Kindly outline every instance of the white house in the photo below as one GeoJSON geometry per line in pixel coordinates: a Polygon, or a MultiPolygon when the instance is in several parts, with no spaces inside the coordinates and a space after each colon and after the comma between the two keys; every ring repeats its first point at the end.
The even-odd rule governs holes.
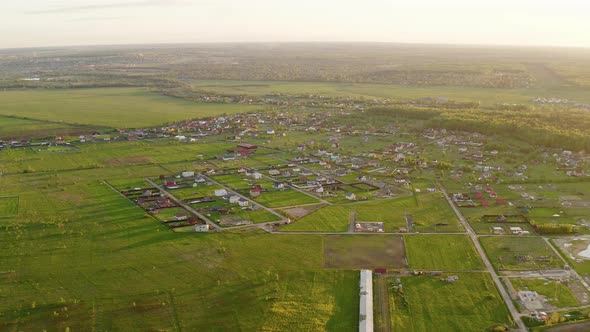
{"type": "Polygon", "coordinates": [[[208,232],[209,230],[209,225],[207,224],[199,224],[195,225],[195,231],[198,232],[208,232]]]}
{"type": "Polygon", "coordinates": [[[215,196],[219,197],[227,195],[227,191],[224,189],[217,189],[217,191],[216,189],[214,193],[215,195],[215,196]]]}
{"type": "Polygon", "coordinates": [[[238,202],[240,199],[240,197],[236,195],[234,195],[229,198],[229,203],[234,204],[234,203],[238,203],[238,202]]]}
{"type": "Polygon", "coordinates": [[[239,206],[243,207],[247,207],[249,205],[249,201],[245,199],[241,198],[243,199],[239,199],[238,202],[239,206]]]}
{"type": "Polygon", "coordinates": [[[252,178],[256,179],[260,179],[264,176],[262,174],[258,172],[254,172],[253,174],[252,172],[252,178]]]}
{"type": "Polygon", "coordinates": [[[194,177],[195,173],[194,171],[185,171],[181,173],[181,176],[185,178],[194,177]]]}

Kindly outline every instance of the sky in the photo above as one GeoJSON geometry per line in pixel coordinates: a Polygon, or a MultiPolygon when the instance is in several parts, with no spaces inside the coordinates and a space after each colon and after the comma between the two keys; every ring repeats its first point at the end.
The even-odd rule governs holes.
{"type": "Polygon", "coordinates": [[[0,48],[82,45],[223,42],[349,41],[451,44],[561,46],[590,47],[590,1],[584,0],[336,0],[25,0],[0,0],[0,48]]]}

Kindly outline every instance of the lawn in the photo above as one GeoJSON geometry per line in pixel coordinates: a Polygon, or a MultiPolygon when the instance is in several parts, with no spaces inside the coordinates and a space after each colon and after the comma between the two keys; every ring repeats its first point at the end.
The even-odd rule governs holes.
{"type": "Polygon", "coordinates": [[[507,237],[496,236],[492,237],[480,237],[480,241],[485,250],[488,257],[494,266],[496,270],[533,270],[554,269],[563,267],[562,261],[542,238],[536,237],[507,237]]]}
{"type": "MultiPolygon", "coordinates": [[[[393,331],[409,331],[418,332],[441,331],[483,331],[496,323],[510,325],[511,321],[508,311],[491,278],[487,273],[459,273],[459,280],[452,283],[440,281],[441,276],[418,276],[401,278],[403,293],[390,289],[391,326],[393,331]]],[[[389,282],[395,282],[397,278],[390,278],[389,282]]]]}
{"type": "Polygon", "coordinates": [[[116,128],[137,128],[154,126],[167,122],[225,114],[247,112],[257,110],[258,106],[231,104],[198,103],[176,98],[165,96],[139,88],[104,88],[102,89],[42,90],[0,91],[0,115],[26,117],[31,119],[61,122],[68,124],[79,124],[101,126],[116,128]]]}
{"type": "Polygon", "coordinates": [[[408,235],[404,237],[409,266],[414,269],[452,271],[475,270],[484,270],[483,263],[476,251],[470,239],[464,235],[408,235]]]}
{"type": "Polygon", "coordinates": [[[559,308],[572,307],[579,306],[579,303],[568,286],[559,282],[546,279],[520,278],[512,278],[510,280],[515,290],[519,291],[522,290],[526,290],[535,291],[549,299],[549,304],[559,308]]]}
{"type": "Polygon", "coordinates": [[[387,235],[378,236],[368,235],[331,235],[324,238],[324,263],[326,268],[357,269],[391,268],[398,269],[406,267],[405,253],[403,240],[401,236],[387,235]]]}

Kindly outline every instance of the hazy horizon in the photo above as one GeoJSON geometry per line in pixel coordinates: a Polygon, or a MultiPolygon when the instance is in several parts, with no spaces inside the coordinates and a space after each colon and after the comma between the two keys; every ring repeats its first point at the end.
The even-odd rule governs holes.
{"type": "Polygon", "coordinates": [[[590,20],[586,19],[590,4],[573,0],[565,0],[556,5],[551,1],[520,0],[517,4],[508,0],[484,1],[451,0],[443,2],[434,0],[402,1],[368,0],[361,4],[350,0],[298,1],[280,1],[262,0],[250,2],[227,0],[124,0],[117,2],[110,0],[82,0],[74,2],[66,0],[31,0],[25,3],[12,2],[1,6],[0,49],[73,46],[226,43],[350,42],[492,46],[590,47],[590,20]]]}

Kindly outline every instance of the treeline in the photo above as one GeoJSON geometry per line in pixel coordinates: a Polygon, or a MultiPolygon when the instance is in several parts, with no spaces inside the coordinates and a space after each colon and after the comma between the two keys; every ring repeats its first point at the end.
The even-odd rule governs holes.
{"type": "Polygon", "coordinates": [[[534,223],[530,223],[539,234],[557,234],[576,233],[576,226],[569,224],[550,224],[534,223]]]}
{"type": "Polygon", "coordinates": [[[444,108],[437,108],[406,106],[372,108],[367,111],[371,116],[379,117],[383,121],[388,118],[398,118],[412,120],[422,120],[425,127],[443,128],[449,130],[481,133],[486,135],[515,138],[536,145],[566,149],[576,151],[590,151],[590,135],[587,130],[590,126],[590,113],[582,110],[571,109],[546,108],[523,110],[490,110],[468,109],[459,110],[444,108]]]}

